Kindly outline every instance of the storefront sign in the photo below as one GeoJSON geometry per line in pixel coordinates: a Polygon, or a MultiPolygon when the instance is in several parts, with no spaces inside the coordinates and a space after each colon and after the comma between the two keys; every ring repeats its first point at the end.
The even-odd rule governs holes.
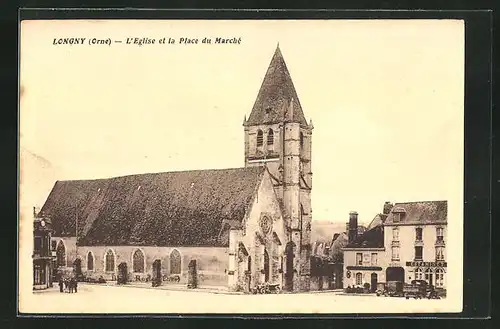
{"type": "Polygon", "coordinates": [[[374,266],[347,266],[347,269],[350,270],[364,270],[377,271],[381,271],[382,269],[382,267],[374,266]]]}
{"type": "Polygon", "coordinates": [[[410,262],[406,262],[406,266],[417,267],[447,267],[447,263],[445,262],[437,261],[439,262],[432,262],[416,261],[412,261],[410,262]]]}

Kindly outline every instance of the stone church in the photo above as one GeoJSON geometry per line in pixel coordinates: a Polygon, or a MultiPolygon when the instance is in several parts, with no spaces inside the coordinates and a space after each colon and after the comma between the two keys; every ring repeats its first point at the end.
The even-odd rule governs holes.
{"type": "Polygon", "coordinates": [[[257,285],[266,282],[280,284],[282,289],[290,291],[306,291],[310,290],[311,224],[311,193],[312,187],[311,152],[312,122],[307,123],[289,72],[278,45],[273,56],[250,114],[244,121],[244,167],[231,169],[199,170],[143,174],[92,180],[57,181],[37,216],[50,218],[53,228],[52,249],[56,255],[56,266],[75,266],[83,276],[116,280],[120,275],[126,276],[128,281],[146,281],[152,278],[163,278],[163,285],[172,280],[183,284],[188,283],[189,264],[195,264],[199,286],[225,286],[229,289],[248,292],[257,285]]]}

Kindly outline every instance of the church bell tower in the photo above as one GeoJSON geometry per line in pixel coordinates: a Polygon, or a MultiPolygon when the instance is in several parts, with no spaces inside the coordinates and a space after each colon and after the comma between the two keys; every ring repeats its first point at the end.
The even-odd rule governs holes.
{"type": "Polygon", "coordinates": [[[245,167],[266,165],[272,178],[275,191],[282,207],[288,235],[288,241],[285,249],[284,276],[284,289],[291,291],[308,291],[310,286],[311,226],[312,211],[311,206],[312,174],[311,169],[312,121],[308,124],[306,120],[298,97],[289,72],[278,45],[265,75],[250,116],[243,121],[245,136],[245,167]]]}

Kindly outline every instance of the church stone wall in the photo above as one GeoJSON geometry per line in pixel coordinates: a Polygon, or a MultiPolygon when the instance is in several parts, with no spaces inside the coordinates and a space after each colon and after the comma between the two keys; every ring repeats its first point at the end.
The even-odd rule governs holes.
{"type": "MultiPolygon", "coordinates": [[[[201,286],[205,285],[210,286],[223,286],[227,285],[228,259],[228,248],[218,247],[164,247],[142,246],[80,246],[76,250],[75,238],[63,238],[67,251],[67,265],[71,267],[74,261],[78,256],[82,260],[81,264],[83,274],[92,277],[97,278],[101,276],[107,280],[115,280],[118,273],[118,265],[123,262],[127,263],[128,272],[132,282],[138,279],[145,280],[148,276],[152,277],[153,269],[153,262],[158,259],[161,261],[161,275],[170,276],[170,255],[174,249],[180,252],[181,258],[181,279],[180,284],[187,284],[188,268],[189,262],[193,259],[197,260],[198,283],[201,286]],[[133,273],[133,254],[137,249],[141,250],[145,257],[145,269],[143,273],[133,273]],[[108,250],[112,250],[115,256],[115,268],[113,272],[105,272],[105,256],[108,250]],[[92,253],[94,260],[94,268],[91,272],[87,268],[88,252],[92,253]]],[[[61,238],[56,238],[58,242],[61,238]]]]}

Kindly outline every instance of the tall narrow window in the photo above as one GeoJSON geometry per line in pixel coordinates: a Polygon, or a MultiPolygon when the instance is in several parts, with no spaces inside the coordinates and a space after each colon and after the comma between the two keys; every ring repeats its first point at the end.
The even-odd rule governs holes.
{"type": "Polygon", "coordinates": [[[392,246],[391,250],[392,252],[392,260],[399,260],[399,247],[395,246],[392,246]]]}
{"type": "Polygon", "coordinates": [[[263,145],[263,134],[262,130],[259,129],[257,133],[257,147],[259,147],[263,145]]]}
{"type": "Polygon", "coordinates": [[[362,273],[358,272],[355,277],[356,285],[361,286],[363,282],[362,281],[362,273]]]}
{"type": "Polygon", "coordinates": [[[443,241],[444,239],[443,228],[441,227],[437,227],[436,230],[437,241],[443,241]]]}
{"type": "Polygon", "coordinates": [[[415,261],[421,261],[423,258],[423,247],[421,246],[415,246],[415,261]]]}
{"type": "Polygon", "coordinates": [[[269,129],[267,137],[267,144],[268,146],[272,146],[274,143],[274,133],[273,129],[269,129]]]}
{"type": "Polygon", "coordinates": [[[444,247],[440,246],[436,246],[435,250],[436,256],[436,261],[440,261],[444,260],[444,247]]]}
{"type": "Polygon", "coordinates": [[[371,256],[371,265],[377,265],[377,253],[372,253],[371,256]]]}
{"type": "Polygon", "coordinates": [[[362,257],[363,257],[362,253],[356,253],[356,265],[361,265],[363,264],[362,257]]]}
{"type": "Polygon", "coordinates": [[[136,273],[143,273],[144,271],[144,255],[142,251],[138,249],[134,252],[133,257],[133,272],[136,273]]]}
{"type": "Polygon", "coordinates": [[[94,269],[94,258],[92,252],[88,252],[87,257],[87,270],[89,271],[93,271],[94,269]]]}
{"type": "Polygon", "coordinates": [[[115,258],[114,254],[112,250],[108,250],[105,257],[105,271],[108,272],[114,272],[115,268],[115,258]]]}
{"type": "Polygon", "coordinates": [[[175,249],[171,252],[170,257],[170,274],[181,274],[181,256],[179,251],[175,249]]]}
{"type": "Polygon", "coordinates": [[[393,241],[399,241],[399,228],[395,227],[392,230],[393,237],[393,241]]]}
{"type": "Polygon", "coordinates": [[[431,268],[427,268],[425,271],[425,280],[426,280],[428,284],[432,285],[434,284],[433,281],[433,273],[431,268]]]}
{"type": "Polygon", "coordinates": [[[416,228],[415,232],[416,234],[416,241],[422,241],[423,233],[423,232],[422,228],[416,228]]]}
{"type": "Polygon", "coordinates": [[[303,148],[304,146],[304,136],[303,132],[300,132],[300,147],[303,148]]]}

